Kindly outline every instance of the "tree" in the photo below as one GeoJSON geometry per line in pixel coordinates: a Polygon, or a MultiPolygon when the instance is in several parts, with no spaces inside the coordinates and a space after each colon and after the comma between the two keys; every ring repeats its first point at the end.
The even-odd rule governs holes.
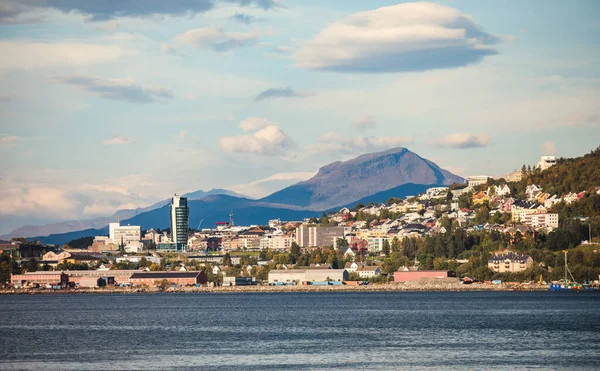
{"type": "Polygon", "coordinates": [[[390,244],[388,240],[386,238],[383,243],[382,250],[382,251],[386,257],[388,257],[390,253],[390,244]]]}
{"type": "Polygon", "coordinates": [[[160,269],[161,269],[159,265],[155,263],[151,264],[149,268],[151,272],[152,271],[160,271],[160,269]]]}
{"type": "Polygon", "coordinates": [[[348,247],[349,245],[348,241],[344,238],[338,238],[336,244],[337,247],[340,248],[348,247]]]}
{"type": "Polygon", "coordinates": [[[295,264],[297,262],[298,258],[301,254],[301,249],[297,243],[296,242],[292,242],[290,249],[290,254],[292,262],[293,263],[295,264]]]}
{"type": "Polygon", "coordinates": [[[31,258],[28,263],[27,270],[29,272],[35,272],[39,270],[39,264],[37,260],[35,258],[31,258]]]}
{"type": "Polygon", "coordinates": [[[223,265],[230,266],[232,265],[231,257],[229,253],[226,253],[223,258],[223,265]]]}

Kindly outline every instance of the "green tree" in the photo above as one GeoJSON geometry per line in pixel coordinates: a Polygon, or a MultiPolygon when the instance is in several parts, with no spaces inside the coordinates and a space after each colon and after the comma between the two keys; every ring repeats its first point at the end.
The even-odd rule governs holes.
{"type": "Polygon", "coordinates": [[[295,264],[301,254],[301,249],[297,243],[296,242],[292,242],[290,249],[290,252],[291,262],[295,264]]]}
{"type": "Polygon", "coordinates": [[[28,262],[27,271],[30,272],[35,272],[39,270],[39,265],[38,261],[34,258],[31,258],[28,262]]]}
{"type": "Polygon", "coordinates": [[[383,254],[387,257],[389,256],[390,252],[390,244],[388,240],[386,238],[383,243],[382,250],[383,254]]]}

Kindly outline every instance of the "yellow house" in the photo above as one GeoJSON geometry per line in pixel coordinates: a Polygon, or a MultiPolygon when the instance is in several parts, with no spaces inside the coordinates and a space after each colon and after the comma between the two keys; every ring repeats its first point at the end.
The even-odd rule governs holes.
{"type": "Polygon", "coordinates": [[[473,204],[478,205],[478,204],[482,204],[487,201],[489,201],[489,197],[485,192],[481,191],[479,191],[472,196],[473,204]]]}

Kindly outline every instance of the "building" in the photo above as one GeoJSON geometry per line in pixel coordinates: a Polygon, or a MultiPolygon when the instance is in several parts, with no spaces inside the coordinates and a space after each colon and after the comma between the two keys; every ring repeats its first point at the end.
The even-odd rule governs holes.
{"type": "Polygon", "coordinates": [[[381,269],[377,266],[365,266],[357,268],[356,272],[358,273],[361,278],[366,278],[377,277],[381,275],[381,269]]]}
{"type": "Polygon", "coordinates": [[[50,251],[42,256],[42,261],[56,261],[58,265],[66,262],[74,264],[80,264],[84,263],[89,264],[94,264],[106,258],[104,254],[96,252],[85,250],[63,250],[58,252],[50,251]]]}
{"type": "Polygon", "coordinates": [[[439,270],[418,270],[412,271],[408,270],[406,271],[400,271],[394,272],[394,282],[414,281],[418,280],[422,278],[455,278],[457,274],[453,271],[439,270]]]}
{"type": "Polygon", "coordinates": [[[492,179],[490,176],[484,175],[480,175],[478,176],[472,176],[468,177],[468,187],[474,187],[480,185],[486,184],[488,181],[492,179]]]}
{"type": "Polygon", "coordinates": [[[344,237],[344,227],[339,226],[331,227],[317,226],[301,225],[296,230],[296,238],[297,244],[301,247],[319,247],[334,246],[336,239],[344,237]]]}
{"type": "Polygon", "coordinates": [[[185,251],[187,246],[189,225],[189,210],[186,197],[178,196],[176,193],[172,199],[172,203],[170,209],[171,230],[172,236],[172,241],[177,244],[177,251],[185,251]]]}
{"type": "Polygon", "coordinates": [[[268,235],[260,239],[260,249],[268,249],[276,251],[281,250],[289,250],[293,241],[292,237],[289,235],[268,235]]]}
{"type": "Polygon", "coordinates": [[[256,285],[256,280],[252,277],[242,277],[224,276],[223,279],[223,286],[243,286],[256,285]]]}
{"type": "Polygon", "coordinates": [[[529,213],[524,216],[524,219],[521,221],[526,225],[533,228],[558,228],[559,224],[559,217],[557,213],[529,213]]]}
{"type": "Polygon", "coordinates": [[[554,156],[542,156],[540,162],[537,163],[537,167],[542,171],[543,171],[551,167],[557,163],[556,157],[554,156]]]}
{"type": "Polygon", "coordinates": [[[527,215],[534,214],[539,212],[538,209],[534,208],[530,209],[531,208],[520,208],[513,205],[511,211],[511,221],[516,222],[524,222],[525,219],[527,215]]]}
{"type": "Polygon", "coordinates": [[[31,286],[35,287],[49,285],[56,286],[60,285],[65,288],[68,285],[69,279],[67,274],[63,272],[53,271],[41,271],[37,272],[28,272],[24,274],[15,274],[11,275],[11,283],[17,287],[31,286]]]}
{"type": "Polygon", "coordinates": [[[199,271],[155,271],[153,272],[136,272],[131,277],[131,282],[133,285],[156,286],[160,286],[163,280],[167,280],[170,284],[181,285],[186,285],[207,284],[207,277],[203,272],[199,271]]]}
{"type": "Polygon", "coordinates": [[[530,256],[526,255],[522,255],[511,253],[507,254],[497,255],[488,260],[488,268],[493,271],[498,273],[511,272],[519,272],[524,271],[529,268],[533,265],[533,260],[530,256]]]}
{"type": "Polygon", "coordinates": [[[268,281],[270,284],[277,283],[291,283],[293,282],[300,283],[308,281],[343,281],[348,279],[348,272],[344,269],[291,269],[271,270],[268,275],[268,281]]]}
{"type": "Polygon", "coordinates": [[[139,242],[141,238],[141,226],[121,226],[119,222],[109,223],[109,239],[115,244],[124,246],[132,242],[139,242]]]}

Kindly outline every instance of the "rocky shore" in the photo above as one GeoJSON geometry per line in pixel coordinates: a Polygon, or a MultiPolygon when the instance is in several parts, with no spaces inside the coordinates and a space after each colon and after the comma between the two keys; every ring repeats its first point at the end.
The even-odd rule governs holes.
{"type": "Polygon", "coordinates": [[[62,290],[24,288],[20,289],[6,289],[0,290],[0,294],[75,294],[90,293],[99,294],[118,293],[122,294],[139,293],[225,293],[248,292],[266,293],[289,292],[434,292],[444,291],[448,292],[455,291],[548,291],[549,285],[529,284],[519,284],[515,283],[498,285],[481,283],[467,284],[460,284],[458,280],[452,281],[445,279],[423,279],[418,281],[397,283],[363,285],[359,286],[344,285],[314,286],[308,285],[286,286],[268,286],[264,285],[246,286],[191,287],[171,287],[164,289],[153,287],[145,287],[141,288],[131,287],[124,288],[114,287],[66,289],[62,290]]]}

